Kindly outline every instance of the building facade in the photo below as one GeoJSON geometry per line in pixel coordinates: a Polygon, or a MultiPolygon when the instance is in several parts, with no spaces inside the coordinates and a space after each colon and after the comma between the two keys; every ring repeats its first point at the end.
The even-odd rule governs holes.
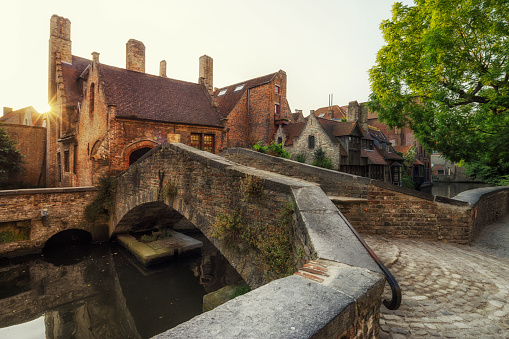
{"type": "Polygon", "coordinates": [[[70,38],[70,20],[55,15],[51,17],[49,51],[49,102],[52,109],[47,120],[47,186],[79,186],[96,185],[100,177],[116,175],[125,169],[157,144],[165,142],[182,142],[206,151],[218,153],[226,136],[224,125],[210,91],[212,76],[206,69],[213,61],[209,56],[202,56],[199,63],[200,75],[198,84],[167,78],[166,73],[166,61],[160,62],[160,75],[145,74],[145,47],[142,42],[132,39],[126,43],[126,69],[102,64],[99,59],[99,53],[93,52],[91,60],[72,55],[72,44],[70,38]]]}

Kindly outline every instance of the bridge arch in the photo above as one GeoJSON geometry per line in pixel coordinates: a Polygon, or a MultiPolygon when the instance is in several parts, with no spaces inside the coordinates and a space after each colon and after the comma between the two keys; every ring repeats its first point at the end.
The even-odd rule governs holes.
{"type": "MultiPolygon", "coordinates": [[[[113,212],[110,221],[110,236],[128,231],[133,227],[142,228],[145,220],[148,224],[158,222],[150,219],[152,214],[166,213],[165,218],[185,218],[196,226],[216,247],[251,287],[258,287],[280,276],[273,264],[261,255],[261,247],[245,246],[239,246],[238,241],[219,237],[214,232],[214,224],[238,214],[242,224],[238,227],[257,232],[277,222],[285,209],[290,210],[289,218],[280,223],[289,240],[289,261],[294,271],[313,258],[337,258],[344,255],[342,262],[379,271],[376,265],[348,227],[337,209],[318,186],[308,182],[295,180],[284,176],[239,165],[224,158],[183,144],[172,143],[158,145],[118,176],[113,212]],[[335,227],[346,228],[337,234],[332,234],[330,229],[318,233],[312,228],[322,224],[323,211],[327,211],[326,224],[334,220],[335,227]],[[350,239],[348,249],[339,241],[331,245],[331,240],[340,237],[342,241],[350,239]],[[351,256],[352,246],[360,253],[351,256]],[[312,240],[312,234],[318,235],[312,240]],[[317,209],[320,216],[315,215],[317,209]]],[[[265,235],[260,241],[269,246],[270,236],[265,235]]]]}

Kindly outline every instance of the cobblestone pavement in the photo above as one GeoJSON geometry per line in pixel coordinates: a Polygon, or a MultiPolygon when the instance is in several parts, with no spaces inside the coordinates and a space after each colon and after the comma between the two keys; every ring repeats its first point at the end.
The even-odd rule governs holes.
{"type": "MultiPolygon", "coordinates": [[[[380,338],[498,338],[509,338],[509,257],[498,256],[490,253],[504,254],[509,247],[509,243],[498,245],[495,253],[489,242],[475,242],[474,246],[460,245],[405,239],[388,239],[372,236],[362,236],[398,280],[402,290],[403,300],[400,308],[395,311],[387,310],[382,304],[380,323],[381,327],[380,338]]],[[[384,294],[385,298],[390,299],[390,289],[387,285],[384,294]]],[[[509,217],[505,224],[506,228],[503,234],[509,234],[509,217]]],[[[498,244],[500,235],[494,237],[498,244]]]]}

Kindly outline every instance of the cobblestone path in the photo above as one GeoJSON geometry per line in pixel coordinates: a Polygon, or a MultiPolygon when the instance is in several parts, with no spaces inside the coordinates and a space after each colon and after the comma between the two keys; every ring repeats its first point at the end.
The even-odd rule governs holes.
{"type": "MultiPolygon", "coordinates": [[[[362,236],[366,241],[388,267],[398,281],[402,290],[403,300],[400,308],[395,311],[387,310],[382,304],[380,321],[381,329],[380,338],[498,338],[509,338],[509,257],[499,256],[486,252],[486,243],[473,246],[460,245],[405,239],[387,239],[371,236],[362,236]]],[[[390,300],[390,289],[387,285],[384,295],[390,300]]],[[[505,229],[509,232],[509,218],[505,229]]],[[[496,253],[506,253],[500,250],[498,245],[496,253]]]]}

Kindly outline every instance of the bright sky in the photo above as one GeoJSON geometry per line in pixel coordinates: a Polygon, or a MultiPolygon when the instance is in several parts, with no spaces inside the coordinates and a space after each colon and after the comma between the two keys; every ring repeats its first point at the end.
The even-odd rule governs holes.
{"type": "MultiPolygon", "coordinates": [[[[368,70],[374,65],[377,51],[384,44],[379,27],[382,20],[390,18],[393,0],[264,0],[252,1],[228,0],[158,0],[86,1],[22,0],[1,2],[0,38],[2,49],[0,53],[0,107],[6,106],[17,109],[32,105],[41,113],[47,109],[48,42],[50,17],[53,13],[71,20],[72,54],[90,59],[92,51],[100,52],[100,63],[125,68],[125,44],[131,38],[142,41],[146,48],[146,72],[158,75],[160,60],[167,60],[167,77],[194,82],[198,81],[198,58],[205,53],[214,59],[214,87],[222,87],[283,69],[287,74],[287,95],[292,111],[301,108],[306,116],[311,109],[327,106],[329,94],[333,94],[334,104],[345,105],[351,100],[368,101],[369,91],[368,70]]],[[[413,0],[401,0],[405,5],[413,5],[413,0]]]]}

